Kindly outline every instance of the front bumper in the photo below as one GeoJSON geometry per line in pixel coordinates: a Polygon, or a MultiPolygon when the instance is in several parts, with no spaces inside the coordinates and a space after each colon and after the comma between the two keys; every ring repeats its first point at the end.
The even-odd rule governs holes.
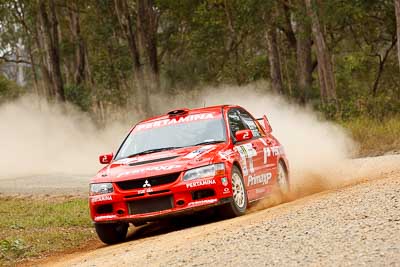
{"type": "Polygon", "coordinates": [[[92,220],[96,223],[108,223],[121,221],[134,222],[143,222],[152,221],[167,217],[181,214],[190,213],[203,209],[223,204],[229,202],[232,196],[230,181],[224,176],[220,177],[213,177],[189,181],[183,181],[179,179],[175,182],[171,184],[157,186],[130,190],[122,190],[114,183],[114,193],[92,196],[89,197],[89,201],[91,216],[92,220]]]}

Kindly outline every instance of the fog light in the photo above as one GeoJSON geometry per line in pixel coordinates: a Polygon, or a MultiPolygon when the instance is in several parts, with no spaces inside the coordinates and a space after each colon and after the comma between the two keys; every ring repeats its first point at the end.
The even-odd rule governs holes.
{"type": "Polygon", "coordinates": [[[122,209],[118,209],[117,212],[118,215],[122,215],[126,212],[122,209]]]}

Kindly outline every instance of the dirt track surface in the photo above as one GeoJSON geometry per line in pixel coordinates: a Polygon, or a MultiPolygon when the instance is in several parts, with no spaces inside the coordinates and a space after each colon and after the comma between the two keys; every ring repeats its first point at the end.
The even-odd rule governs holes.
{"type": "Polygon", "coordinates": [[[82,175],[70,174],[48,174],[44,175],[37,175],[16,177],[12,178],[6,177],[0,177],[0,194],[9,195],[64,195],[87,196],[89,186],[88,185],[91,177],[86,174],[82,175]]]}
{"type": "Polygon", "coordinates": [[[47,261],[47,266],[228,266],[261,266],[265,265],[288,266],[346,266],[350,265],[385,266],[400,266],[400,155],[354,161],[353,167],[362,174],[366,172],[371,175],[361,177],[351,185],[341,188],[323,192],[267,209],[254,212],[238,218],[186,227],[175,224],[166,226],[163,231],[155,224],[142,227],[130,234],[129,241],[122,244],[102,247],[94,251],[69,255],[47,261]]]}

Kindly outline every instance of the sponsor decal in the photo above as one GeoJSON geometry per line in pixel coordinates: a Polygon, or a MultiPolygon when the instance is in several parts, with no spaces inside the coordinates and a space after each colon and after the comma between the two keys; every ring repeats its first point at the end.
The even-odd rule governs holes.
{"type": "Polygon", "coordinates": [[[157,166],[144,168],[138,169],[133,170],[119,173],[117,176],[117,178],[124,176],[133,175],[133,174],[142,173],[146,171],[165,171],[174,169],[179,168],[182,166],[180,165],[169,165],[165,166],[157,166]]]}
{"type": "Polygon", "coordinates": [[[226,177],[222,177],[221,180],[221,182],[223,186],[227,186],[228,184],[228,179],[226,177]]]}
{"type": "Polygon", "coordinates": [[[241,161],[242,170],[245,177],[246,176],[249,174],[248,171],[247,166],[247,162],[245,158],[242,158],[241,161]]]}
{"type": "Polygon", "coordinates": [[[270,148],[266,147],[264,149],[263,147],[264,157],[264,164],[267,164],[268,162],[268,157],[272,156],[271,155],[271,153],[270,148]]]}
{"type": "Polygon", "coordinates": [[[230,189],[228,188],[224,188],[223,193],[224,194],[226,194],[230,193],[230,189]]]}
{"type": "Polygon", "coordinates": [[[183,117],[175,118],[160,120],[152,122],[140,124],[134,129],[137,130],[137,131],[154,128],[160,127],[177,124],[195,121],[201,120],[205,120],[214,119],[214,114],[212,113],[202,113],[200,114],[196,114],[190,115],[183,117]]]}
{"type": "Polygon", "coordinates": [[[97,196],[92,196],[90,199],[92,203],[103,201],[110,201],[112,200],[112,196],[110,195],[99,195],[97,196]]]}
{"type": "Polygon", "coordinates": [[[208,204],[212,204],[218,201],[216,200],[218,199],[205,199],[207,200],[202,200],[191,202],[188,203],[188,206],[195,206],[208,204]]]}
{"type": "Polygon", "coordinates": [[[153,190],[150,186],[150,188],[142,189],[143,190],[138,190],[138,194],[142,194],[149,193],[153,192],[153,190]]]}
{"type": "Polygon", "coordinates": [[[250,173],[255,173],[253,161],[253,157],[257,155],[257,153],[255,149],[253,148],[251,143],[247,143],[249,144],[239,145],[241,146],[236,146],[235,149],[239,154],[241,159],[241,163],[242,169],[244,176],[246,176],[250,173]],[[247,166],[247,159],[249,162],[249,169],[247,166]]]}
{"type": "Polygon", "coordinates": [[[247,144],[236,146],[235,147],[236,151],[239,153],[241,158],[251,158],[257,155],[257,151],[253,148],[251,143],[247,143],[247,144]]]}
{"type": "Polygon", "coordinates": [[[248,162],[249,160],[249,167],[250,173],[254,173],[255,172],[254,168],[253,159],[251,158],[249,158],[248,162]]]}
{"type": "Polygon", "coordinates": [[[275,156],[282,155],[286,154],[284,152],[283,146],[273,146],[271,149],[272,153],[275,156]]]}
{"type": "Polygon", "coordinates": [[[216,182],[213,178],[212,180],[202,180],[190,183],[187,183],[186,186],[188,188],[199,187],[197,186],[211,185],[216,184],[216,182]]]}
{"type": "Polygon", "coordinates": [[[185,156],[182,158],[188,159],[192,159],[206,152],[208,152],[214,149],[216,147],[213,145],[207,145],[189,153],[185,156]]]}
{"type": "MultiPolygon", "coordinates": [[[[271,156],[277,156],[286,154],[284,152],[283,146],[274,146],[272,147],[267,147],[263,148],[264,156],[264,164],[268,164],[268,158],[271,156]]],[[[262,140],[261,138],[260,140],[262,140]]]]}
{"type": "Polygon", "coordinates": [[[259,175],[252,176],[251,174],[248,178],[248,183],[249,187],[251,185],[263,184],[264,185],[268,184],[272,177],[272,175],[269,171],[268,173],[264,173],[259,175]]]}
{"type": "Polygon", "coordinates": [[[219,154],[221,158],[227,160],[232,154],[233,156],[234,151],[231,149],[230,149],[226,151],[220,151],[219,154]]]}

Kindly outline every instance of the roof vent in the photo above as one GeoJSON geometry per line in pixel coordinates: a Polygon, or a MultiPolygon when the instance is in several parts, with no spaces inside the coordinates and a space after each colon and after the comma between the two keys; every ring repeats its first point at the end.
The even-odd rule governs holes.
{"type": "Polygon", "coordinates": [[[167,115],[172,116],[181,116],[187,114],[189,111],[190,110],[186,108],[183,108],[174,110],[168,112],[167,115]]]}

